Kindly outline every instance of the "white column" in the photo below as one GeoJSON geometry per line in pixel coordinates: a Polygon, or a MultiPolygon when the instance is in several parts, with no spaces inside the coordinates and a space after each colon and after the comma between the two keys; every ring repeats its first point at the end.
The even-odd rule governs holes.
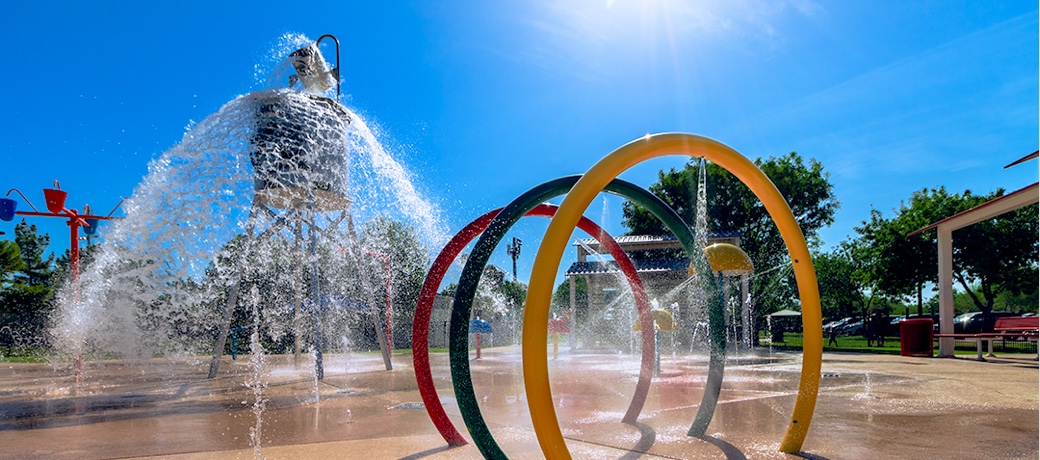
{"type": "MultiPolygon", "coordinates": [[[[937,226],[938,238],[939,295],[940,313],[940,334],[954,334],[954,327],[953,320],[954,316],[952,266],[952,229],[943,225],[937,226]]],[[[939,338],[939,357],[954,357],[954,338],[939,338]]]]}

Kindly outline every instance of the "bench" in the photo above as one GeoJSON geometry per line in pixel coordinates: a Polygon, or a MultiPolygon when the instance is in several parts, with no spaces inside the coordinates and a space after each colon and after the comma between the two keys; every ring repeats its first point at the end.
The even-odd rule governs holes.
{"type": "Polygon", "coordinates": [[[993,343],[995,339],[1013,339],[1024,338],[1028,341],[1036,341],[1040,332],[1040,317],[1036,316],[1029,317],[1001,317],[996,320],[993,333],[965,334],[935,334],[934,338],[949,338],[969,340],[975,341],[977,349],[977,361],[984,361],[983,352],[983,341],[988,344],[988,357],[994,357],[993,350],[993,343]]]}

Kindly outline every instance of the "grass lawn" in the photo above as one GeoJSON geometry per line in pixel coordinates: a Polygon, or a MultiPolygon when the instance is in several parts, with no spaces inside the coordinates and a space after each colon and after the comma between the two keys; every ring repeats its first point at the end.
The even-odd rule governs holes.
{"type": "Polygon", "coordinates": [[[0,349],[0,362],[15,363],[44,363],[49,362],[48,358],[36,348],[28,352],[19,352],[13,349],[11,355],[5,354],[7,353],[0,349]]]}

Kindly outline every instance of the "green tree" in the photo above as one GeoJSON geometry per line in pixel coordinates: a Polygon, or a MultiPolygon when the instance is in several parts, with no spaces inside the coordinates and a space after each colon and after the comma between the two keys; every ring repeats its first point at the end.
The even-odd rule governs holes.
{"type": "Polygon", "coordinates": [[[1030,312],[1037,313],[1040,302],[1040,290],[1034,290],[1031,292],[1025,292],[1017,294],[1013,294],[1007,291],[1000,293],[997,297],[997,304],[993,307],[996,309],[1025,313],[1030,312]]]}
{"type": "Polygon", "coordinates": [[[579,321],[584,321],[587,315],[588,307],[588,292],[587,281],[584,276],[579,276],[575,277],[568,277],[558,285],[554,292],[552,300],[552,306],[556,313],[563,316],[569,315],[570,303],[570,284],[574,279],[575,287],[575,305],[576,313],[579,321]]]}
{"type": "Polygon", "coordinates": [[[24,218],[15,228],[15,241],[19,247],[24,266],[20,274],[22,281],[32,286],[50,285],[54,256],[52,252],[47,258],[43,257],[50,240],[49,235],[38,235],[36,226],[27,224],[24,218]]]}
{"type": "Polygon", "coordinates": [[[483,317],[488,317],[492,314],[506,315],[519,313],[526,297],[526,288],[523,284],[512,282],[506,271],[489,263],[484,269],[481,277],[475,302],[475,307],[483,310],[483,317]]]}
{"type": "Polygon", "coordinates": [[[52,308],[52,292],[47,285],[29,285],[22,283],[16,283],[0,291],[0,327],[7,326],[19,332],[22,337],[44,338],[47,324],[52,308]]]}
{"type": "Polygon", "coordinates": [[[817,253],[813,255],[813,261],[819,285],[822,313],[825,318],[841,318],[859,314],[864,302],[864,296],[855,279],[855,267],[853,262],[842,249],[838,248],[828,253],[817,253]]]}
{"type": "Polygon", "coordinates": [[[23,269],[24,265],[19,247],[16,243],[2,239],[0,242],[0,289],[4,289],[14,282],[15,275],[23,269]]]}
{"type": "Polygon", "coordinates": [[[381,216],[366,223],[362,233],[362,256],[368,264],[371,283],[376,298],[380,300],[385,299],[386,267],[383,257],[388,257],[389,261],[391,288],[391,302],[394,315],[394,338],[395,346],[411,347],[411,321],[430,262],[428,249],[423,245],[417,228],[412,224],[381,216]]]}
{"type": "Polygon", "coordinates": [[[418,231],[413,225],[383,217],[379,217],[365,225],[362,240],[364,255],[369,263],[370,271],[373,275],[373,286],[383,286],[385,282],[385,264],[380,255],[388,255],[392,282],[392,299],[395,311],[398,315],[410,317],[414,311],[429,264],[428,249],[422,244],[418,231]]]}
{"type": "MultiPolygon", "coordinates": [[[[742,249],[749,254],[759,275],[753,278],[751,289],[754,300],[767,308],[756,308],[759,312],[766,313],[789,305],[796,292],[793,284],[787,281],[786,270],[780,268],[790,263],[787,248],[777,228],[760,200],[734,176],[717,165],[706,164],[706,213],[710,232],[740,232],[742,249]]],[[[793,152],[778,158],[756,159],[755,163],[776,186],[788,203],[810,245],[818,245],[817,231],[831,224],[839,203],[833,193],[833,186],[821,163],[811,158],[807,164],[800,155],[793,152]]],[[[699,161],[691,160],[680,170],[659,171],[658,181],[650,186],[650,190],[678,212],[688,225],[694,224],[696,213],[696,195],[699,161]]],[[[628,234],[665,234],[666,230],[662,223],[646,210],[630,202],[625,202],[623,224],[629,229],[628,234]]]]}
{"type": "Polygon", "coordinates": [[[936,248],[935,243],[919,236],[906,236],[911,232],[928,224],[926,217],[905,215],[900,219],[885,219],[879,211],[871,209],[871,218],[855,229],[860,236],[856,242],[860,257],[868,263],[863,269],[866,276],[878,291],[889,297],[904,298],[916,293],[918,314],[923,314],[923,289],[926,283],[934,283],[937,277],[935,260],[936,248]]]}
{"type": "Polygon", "coordinates": [[[15,245],[5,242],[0,251],[0,263],[3,267],[3,283],[0,290],[0,326],[7,326],[19,331],[23,337],[43,337],[53,305],[53,291],[50,278],[54,256],[42,257],[49,243],[48,235],[38,235],[36,226],[27,224],[24,220],[15,226],[15,245]]]}
{"type": "MultiPolygon", "coordinates": [[[[1035,204],[1030,206],[981,222],[954,232],[954,278],[969,295],[979,310],[988,313],[993,310],[997,298],[1002,292],[1017,295],[1038,291],[1037,259],[1038,255],[1038,210],[1035,204]],[[981,297],[976,295],[971,283],[977,283],[981,297]]],[[[984,197],[986,201],[1003,195],[1003,191],[999,190],[994,194],[984,197]]]]}
{"type": "MultiPolygon", "coordinates": [[[[917,294],[918,312],[923,313],[923,289],[926,283],[937,284],[937,234],[934,230],[907,237],[911,232],[1003,195],[1003,189],[988,195],[976,195],[968,191],[954,195],[941,187],[936,189],[924,189],[916,192],[896,210],[895,216],[886,219],[878,210],[872,210],[871,219],[856,230],[863,245],[870,248],[872,277],[881,291],[891,296],[902,297],[917,294]]],[[[1037,291],[1037,206],[1032,205],[953,232],[953,277],[981,312],[991,312],[998,297],[1003,291],[1015,295],[1037,291]]]]}
{"type": "MultiPolygon", "coordinates": [[[[68,278],[71,262],[71,250],[67,249],[62,255],[54,260],[54,267],[51,273],[53,286],[59,286],[68,278]]],[[[93,262],[100,249],[100,245],[96,244],[93,244],[79,247],[79,265],[81,273],[89,267],[93,262]]]]}

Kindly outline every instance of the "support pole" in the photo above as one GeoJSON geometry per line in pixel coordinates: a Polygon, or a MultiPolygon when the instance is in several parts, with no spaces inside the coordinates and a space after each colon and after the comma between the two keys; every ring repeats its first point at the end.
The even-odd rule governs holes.
{"type": "Polygon", "coordinates": [[[350,241],[347,252],[352,259],[358,269],[358,273],[367,302],[370,305],[371,317],[377,333],[377,341],[379,344],[385,367],[388,371],[393,369],[391,359],[387,345],[386,335],[381,324],[378,309],[368,277],[368,273],[361,258],[360,249],[360,241],[357,236],[353,220],[347,211],[343,212],[348,214],[346,217],[350,241]]]}
{"type": "MultiPolygon", "coordinates": [[[[79,302],[80,289],[79,284],[79,255],[78,232],[79,224],[80,220],[75,218],[75,211],[72,211],[73,217],[66,221],[70,228],[70,281],[73,288],[75,302],[79,302]]],[[[81,384],[83,372],[82,359],[82,349],[78,344],[74,354],[74,379],[77,387],[81,384]]]]}
{"type": "Polygon", "coordinates": [[[655,377],[660,375],[661,369],[660,358],[659,337],[659,331],[655,329],[654,334],[654,348],[655,352],[654,357],[654,367],[653,374],[655,377]]]}
{"type": "Polygon", "coordinates": [[[215,378],[219,369],[220,360],[227,340],[233,313],[237,305],[243,273],[242,264],[242,258],[251,250],[256,214],[255,202],[247,219],[243,247],[233,255],[232,269],[236,271],[235,280],[230,289],[226,303],[220,331],[213,353],[207,379],[215,378]]]}
{"type": "MultiPolygon", "coordinates": [[[[941,225],[937,228],[939,279],[940,334],[954,334],[953,316],[954,318],[952,267],[952,230],[948,227],[941,225]]],[[[941,337],[939,341],[939,357],[954,357],[954,339],[950,337],[941,337]]]]}
{"type": "Polygon", "coordinates": [[[303,296],[303,283],[304,279],[303,266],[302,227],[302,216],[297,213],[294,231],[295,248],[293,285],[294,287],[294,305],[293,328],[294,337],[293,358],[294,367],[298,367],[301,354],[302,334],[301,315],[301,311],[303,296]]]}
{"type": "MultiPolygon", "coordinates": [[[[70,278],[77,295],[78,296],[79,289],[78,282],[80,272],[79,267],[80,258],[78,238],[79,219],[72,218],[67,223],[70,228],[70,278]]],[[[75,213],[75,209],[71,212],[75,213]]]]}
{"type": "Polygon", "coordinates": [[[386,301],[385,310],[386,334],[385,332],[388,351],[392,354],[393,346],[393,318],[391,284],[391,271],[389,263],[389,258],[387,255],[385,262],[385,295],[386,301]]]}
{"type": "Polygon", "coordinates": [[[749,287],[749,278],[748,274],[740,274],[740,281],[741,285],[740,294],[740,302],[742,313],[742,337],[744,346],[749,350],[753,348],[755,344],[752,339],[752,333],[754,329],[752,324],[751,305],[748,297],[749,287]]]}
{"type": "Polygon", "coordinates": [[[313,331],[312,335],[315,352],[315,375],[317,380],[323,380],[324,376],[323,355],[324,340],[321,313],[319,277],[319,263],[317,253],[318,232],[316,228],[316,214],[314,210],[314,201],[313,196],[308,196],[308,207],[310,211],[310,223],[308,227],[309,245],[309,254],[311,266],[310,299],[313,323],[313,331]]]}
{"type": "Polygon", "coordinates": [[[365,252],[365,256],[380,258],[384,263],[385,298],[386,302],[385,307],[385,332],[388,350],[392,353],[394,347],[393,332],[393,316],[392,303],[391,280],[391,272],[390,259],[389,255],[379,252],[365,252]]]}
{"type": "Polygon", "coordinates": [[[701,404],[687,435],[693,437],[700,437],[705,435],[716,408],[721,390],[724,369],[727,333],[725,326],[725,305],[724,278],[721,271],[717,273],[716,290],[718,296],[717,303],[724,308],[709,307],[709,334],[711,346],[709,358],[708,377],[705,384],[704,393],[701,404]]]}

